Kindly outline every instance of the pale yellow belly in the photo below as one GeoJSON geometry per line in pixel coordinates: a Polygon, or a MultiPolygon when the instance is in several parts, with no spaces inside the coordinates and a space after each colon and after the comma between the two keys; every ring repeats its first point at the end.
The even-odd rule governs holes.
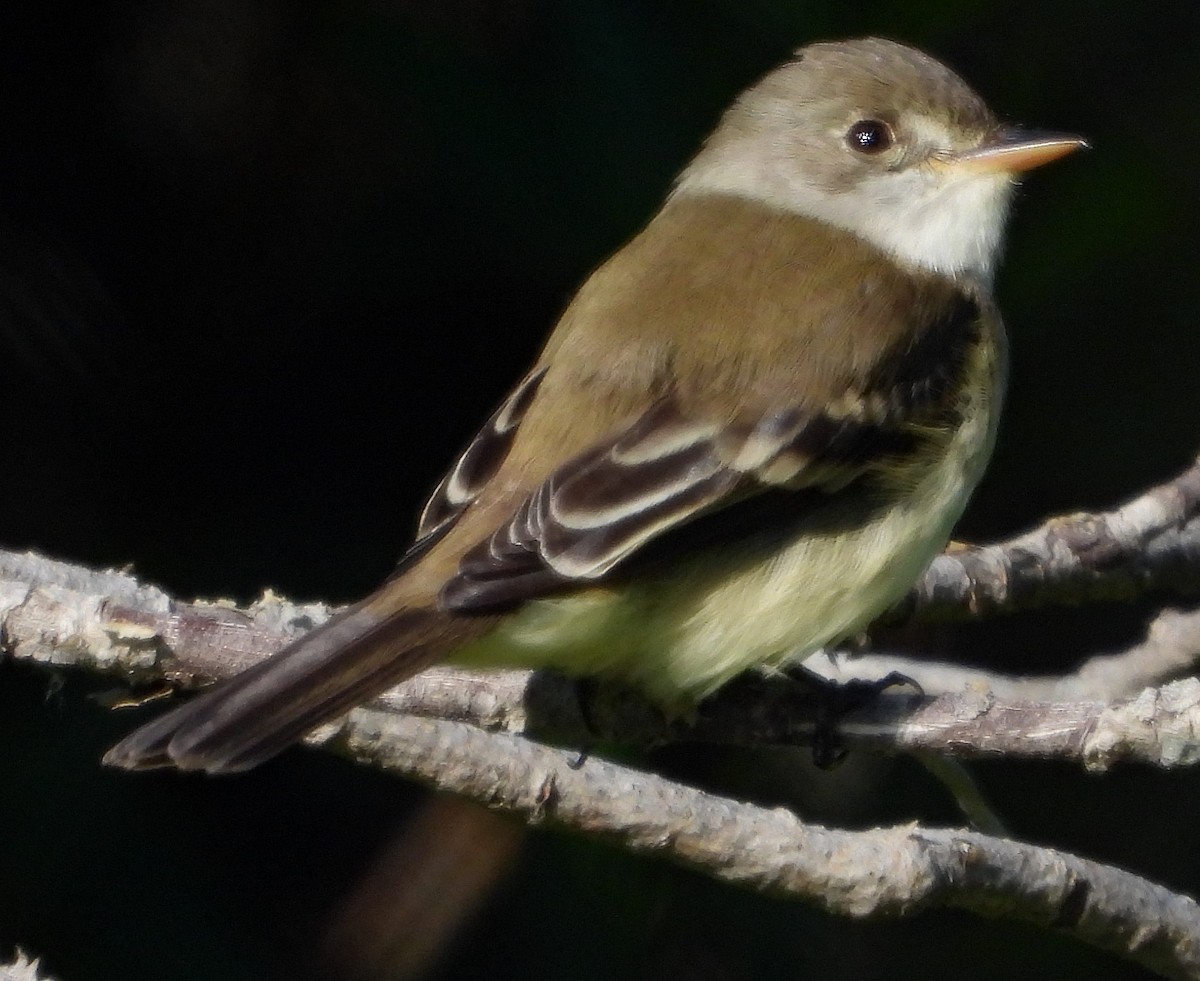
{"type": "Polygon", "coordinates": [[[844,526],[827,522],[788,530],[788,540],[768,544],[766,562],[761,550],[712,550],[671,566],[670,574],[636,577],[625,583],[530,602],[506,618],[495,631],[456,653],[454,662],[474,666],[548,666],[574,674],[617,677],[635,684],[660,702],[677,703],[702,698],[745,669],[797,660],[862,629],[906,592],[949,536],[983,470],[992,445],[998,405],[981,398],[963,408],[963,423],[924,464],[894,478],[881,489],[893,503],[870,511],[860,501],[856,506],[868,520],[844,526]]]}

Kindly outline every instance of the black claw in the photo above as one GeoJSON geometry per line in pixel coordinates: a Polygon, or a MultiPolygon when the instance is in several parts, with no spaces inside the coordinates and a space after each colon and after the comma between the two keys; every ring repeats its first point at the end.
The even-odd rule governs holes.
{"type": "Polygon", "coordinates": [[[925,693],[917,681],[899,672],[891,672],[882,679],[871,681],[856,679],[842,683],[825,678],[798,664],[787,669],[787,675],[800,683],[816,690],[818,700],[817,716],[812,739],[812,756],[814,765],[822,769],[832,769],[844,761],[850,752],[842,743],[838,725],[846,715],[868,704],[886,690],[897,687],[912,688],[918,696],[925,693]]]}
{"type": "Polygon", "coordinates": [[[584,677],[578,679],[574,682],[577,707],[584,727],[592,737],[578,753],[576,757],[567,764],[571,770],[580,770],[591,755],[591,746],[600,736],[599,727],[593,711],[594,704],[600,685],[596,678],[584,677]]]}

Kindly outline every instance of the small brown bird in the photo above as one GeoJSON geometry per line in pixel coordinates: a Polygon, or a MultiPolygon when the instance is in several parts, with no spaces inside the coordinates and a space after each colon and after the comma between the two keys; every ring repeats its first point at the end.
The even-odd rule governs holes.
{"type": "Polygon", "coordinates": [[[105,756],[109,764],[130,768],[168,765],[214,773],[244,770],[274,755],[315,726],[439,660],[474,666],[551,666],[571,673],[624,678],[666,704],[694,703],[746,668],[796,661],[857,631],[903,595],[948,537],[990,455],[1002,399],[1006,344],[991,286],[1015,175],[1085,146],[1076,136],[1026,132],[1003,126],[959,76],[926,54],[892,41],[870,38],[807,46],[736,100],[644,230],[585,281],[535,363],[454,464],[421,514],[416,542],[380,589],[268,660],[134,732],[105,756]]]}

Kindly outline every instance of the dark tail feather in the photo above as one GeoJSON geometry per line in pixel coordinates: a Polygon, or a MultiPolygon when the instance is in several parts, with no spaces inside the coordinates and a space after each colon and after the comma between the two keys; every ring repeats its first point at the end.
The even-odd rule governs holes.
{"type": "Polygon", "coordinates": [[[313,728],[438,661],[465,640],[464,631],[474,633],[486,626],[486,621],[453,618],[431,609],[400,610],[383,618],[365,603],[348,609],[272,657],[134,731],[106,754],[104,763],[133,770],[167,766],[216,774],[247,770],[272,757],[313,728]]]}

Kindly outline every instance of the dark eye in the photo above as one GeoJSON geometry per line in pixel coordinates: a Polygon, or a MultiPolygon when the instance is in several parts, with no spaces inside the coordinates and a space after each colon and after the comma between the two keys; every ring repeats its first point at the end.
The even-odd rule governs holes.
{"type": "Polygon", "coordinates": [[[884,151],[891,147],[893,143],[893,135],[890,127],[884,121],[868,119],[856,122],[847,133],[846,139],[852,149],[865,154],[872,154],[884,151]]]}

